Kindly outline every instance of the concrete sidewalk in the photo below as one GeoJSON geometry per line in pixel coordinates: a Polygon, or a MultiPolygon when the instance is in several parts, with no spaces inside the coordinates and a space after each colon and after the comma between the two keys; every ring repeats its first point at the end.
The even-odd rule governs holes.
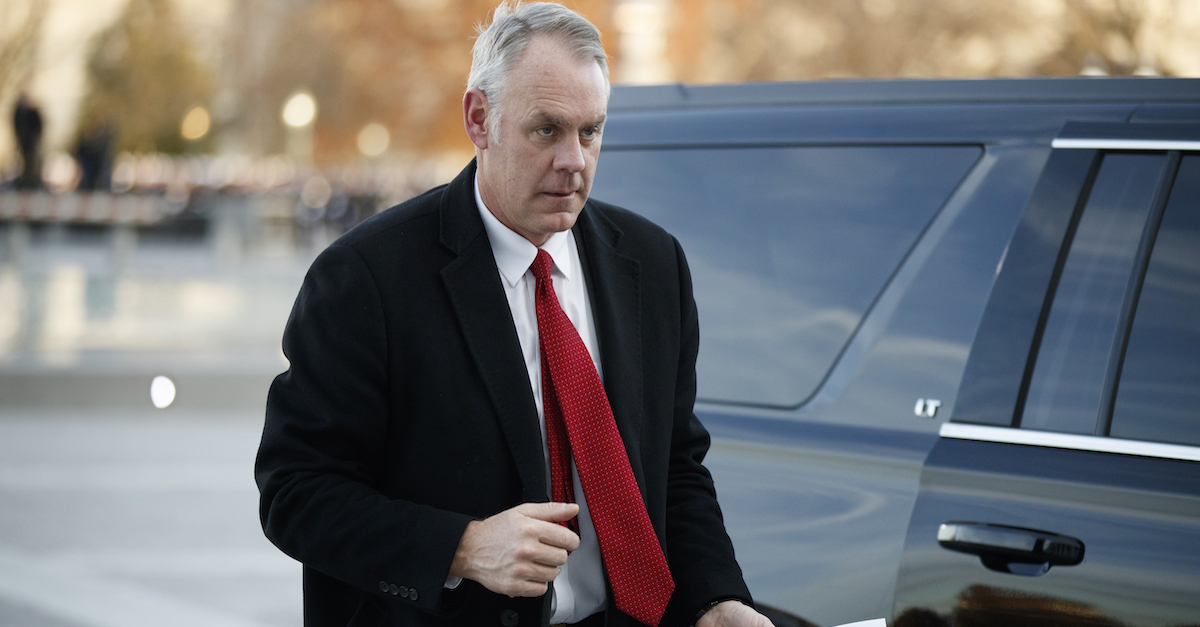
{"type": "Polygon", "coordinates": [[[300,566],[272,546],[263,536],[257,520],[257,492],[251,473],[261,427],[260,414],[206,414],[172,411],[129,413],[0,411],[0,625],[51,627],[293,627],[302,624],[300,566]]]}

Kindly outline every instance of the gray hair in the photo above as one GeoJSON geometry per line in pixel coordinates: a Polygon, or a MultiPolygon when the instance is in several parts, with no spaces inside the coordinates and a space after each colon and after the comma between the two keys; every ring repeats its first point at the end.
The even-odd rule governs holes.
{"type": "Polygon", "coordinates": [[[610,85],[607,56],[602,44],[599,30],[585,18],[560,4],[545,2],[514,2],[504,0],[495,10],[491,24],[485,27],[480,24],[473,50],[473,59],[466,89],[479,89],[487,96],[490,107],[488,125],[490,134],[497,137],[498,125],[510,71],[521,57],[534,35],[550,35],[562,41],[576,58],[582,60],[592,59],[600,66],[606,88],[610,85]]]}

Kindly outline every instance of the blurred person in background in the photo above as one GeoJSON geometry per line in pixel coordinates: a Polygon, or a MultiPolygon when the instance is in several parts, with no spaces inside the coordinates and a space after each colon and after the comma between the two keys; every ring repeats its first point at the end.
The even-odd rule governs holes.
{"type": "Polygon", "coordinates": [[[689,272],[677,240],[642,217],[588,197],[598,158],[609,93],[606,56],[596,27],[557,3],[505,4],[477,39],[462,114],[477,156],[453,181],[369,219],[332,244],[315,260],[298,297],[282,341],[291,367],[271,385],[256,471],[264,530],[277,547],[304,563],[305,625],[517,626],[521,625],[771,627],[754,608],[728,538],[709,472],[702,465],[711,439],[694,414],[698,325],[689,272]]]}
{"type": "Polygon", "coordinates": [[[14,132],[22,158],[22,170],[16,182],[16,188],[26,190],[42,188],[40,145],[43,128],[43,123],[40,111],[23,90],[19,95],[14,109],[13,120],[14,132]]]}
{"type": "Polygon", "coordinates": [[[111,186],[113,133],[107,120],[97,118],[86,125],[76,144],[75,155],[80,167],[81,175],[78,187],[79,191],[108,191],[111,186]]]}

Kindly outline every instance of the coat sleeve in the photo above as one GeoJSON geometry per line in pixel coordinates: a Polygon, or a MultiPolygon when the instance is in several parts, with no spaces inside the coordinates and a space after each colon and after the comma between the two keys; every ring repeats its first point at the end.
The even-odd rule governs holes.
{"type": "Polygon", "coordinates": [[[750,604],[751,598],[735,558],[732,543],[726,531],[711,475],[702,463],[710,445],[710,436],[693,411],[697,391],[696,362],[699,344],[698,314],[693,294],[691,277],[683,251],[678,242],[673,240],[679,277],[680,347],[675,385],[671,449],[668,474],[666,520],[668,553],[676,588],[671,607],[675,623],[689,626],[698,611],[719,600],[738,599],[750,604]]]}
{"type": "Polygon", "coordinates": [[[380,491],[379,480],[387,432],[405,417],[390,415],[387,332],[378,286],[367,264],[352,247],[335,244],[319,256],[307,275],[286,327],[282,346],[291,366],[273,382],[268,397],[264,430],[256,464],[256,479],[261,493],[260,516],[266,536],[284,552],[320,572],[387,603],[401,603],[439,616],[448,612],[448,595],[443,588],[458,543],[471,517],[389,497],[380,491]]]}

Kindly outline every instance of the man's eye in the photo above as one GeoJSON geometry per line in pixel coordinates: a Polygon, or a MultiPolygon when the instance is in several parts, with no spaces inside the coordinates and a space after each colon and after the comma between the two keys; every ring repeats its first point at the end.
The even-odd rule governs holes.
{"type": "Polygon", "coordinates": [[[593,138],[598,134],[597,129],[593,128],[587,128],[589,129],[584,129],[581,133],[582,136],[586,138],[593,138]]]}
{"type": "Polygon", "coordinates": [[[537,128],[536,133],[544,137],[550,137],[553,133],[553,128],[548,127],[537,128]]]}

